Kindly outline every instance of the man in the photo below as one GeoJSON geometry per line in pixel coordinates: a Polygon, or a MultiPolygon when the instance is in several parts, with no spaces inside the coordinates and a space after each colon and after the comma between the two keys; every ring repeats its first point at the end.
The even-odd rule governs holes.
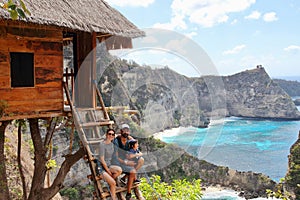
{"type": "Polygon", "coordinates": [[[134,161],[127,160],[127,156],[129,149],[129,141],[133,139],[134,138],[130,136],[130,128],[128,124],[123,124],[121,125],[120,134],[114,139],[115,149],[115,155],[116,161],[115,159],[115,164],[119,164],[121,167],[124,173],[125,173],[127,177],[128,175],[126,200],[130,200],[131,198],[131,190],[132,186],[134,183],[138,183],[140,182],[136,177],[137,170],[134,166],[142,166],[144,162],[144,158],[140,158],[137,163],[134,161]]]}

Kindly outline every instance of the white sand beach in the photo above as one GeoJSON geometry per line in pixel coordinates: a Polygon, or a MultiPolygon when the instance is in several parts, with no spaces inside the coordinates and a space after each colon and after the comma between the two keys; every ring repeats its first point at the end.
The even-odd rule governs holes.
{"type": "MultiPolygon", "coordinates": [[[[238,196],[239,192],[237,192],[231,189],[227,189],[220,186],[210,186],[206,187],[203,187],[203,194],[202,199],[205,200],[217,200],[222,199],[222,200],[226,199],[231,200],[246,200],[245,198],[238,196]]],[[[281,199],[271,198],[264,198],[260,197],[258,198],[254,198],[250,200],[279,200],[281,199]]]]}
{"type": "Polygon", "coordinates": [[[176,127],[178,128],[173,128],[169,129],[159,132],[158,132],[154,134],[153,135],[155,139],[159,139],[162,140],[162,137],[172,137],[177,135],[181,135],[179,134],[184,133],[188,131],[197,131],[197,128],[193,127],[176,127]]]}

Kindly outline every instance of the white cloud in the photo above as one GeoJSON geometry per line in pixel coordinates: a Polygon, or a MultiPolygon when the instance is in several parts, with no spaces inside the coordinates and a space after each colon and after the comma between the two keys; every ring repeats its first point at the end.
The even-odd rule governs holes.
{"type": "Polygon", "coordinates": [[[135,0],[106,0],[106,2],[107,2],[111,5],[113,5],[121,7],[129,6],[134,7],[147,7],[156,1],[154,0],[137,0],[139,1],[135,0]]]}
{"type": "Polygon", "coordinates": [[[264,14],[264,16],[263,17],[264,21],[268,22],[277,21],[278,19],[275,12],[271,12],[264,14]]]}
{"type": "Polygon", "coordinates": [[[195,0],[174,0],[171,6],[173,13],[173,17],[180,16],[182,18],[187,19],[191,22],[200,25],[204,27],[211,27],[217,24],[227,22],[229,18],[228,14],[236,12],[240,12],[245,10],[257,1],[255,0],[201,0],[203,1],[195,0]]]}
{"type": "Polygon", "coordinates": [[[177,15],[175,16],[171,19],[171,22],[167,23],[157,23],[153,25],[153,28],[158,28],[170,30],[175,30],[173,29],[179,28],[183,30],[187,29],[187,26],[184,20],[183,16],[177,15]]]}
{"type": "Polygon", "coordinates": [[[289,51],[287,52],[294,51],[300,51],[300,46],[295,45],[291,45],[289,46],[285,48],[284,47],[284,51],[289,51]]]}
{"type": "Polygon", "coordinates": [[[245,15],[245,19],[259,19],[261,17],[261,13],[257,11],[253,11],[250,15],[246,16],[245,15]]]}
{"type": "Polygon", "coordinates": [[[227,50],[223,52],[224,55],[235,54],[237,54],[238,53],[246,47],[246,45],[242,44],[243,45],[239,45],[233,48],[234,49],[227,50]]]}
{"type": "Polygon", "coordinates": [[[237,24],[238,20],[236,19],[234,19],[231,23],[231,25],[237,24]]]}

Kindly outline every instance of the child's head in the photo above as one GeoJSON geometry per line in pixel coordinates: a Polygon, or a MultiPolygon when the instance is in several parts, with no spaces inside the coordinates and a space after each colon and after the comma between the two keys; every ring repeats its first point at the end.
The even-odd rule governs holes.
{"type": "Polygon", "coordinates": [[[129,141],[129,148],[132,149],[137,149],[138,147],[138,140],[133,139],[129,141]]]}

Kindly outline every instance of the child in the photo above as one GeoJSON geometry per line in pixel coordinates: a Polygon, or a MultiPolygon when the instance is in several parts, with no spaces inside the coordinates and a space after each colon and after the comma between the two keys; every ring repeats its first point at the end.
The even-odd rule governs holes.
{"type": "MultiPolygon", "coordinates": [[[[129,141],[129,152],[127,156],[128,161],[129,160],[132,160],[136,162],[137,164],[138,162],[138,161],[143,154],[142,153],[141,151],[140,153],[138,141],[133,139],[129,141]]],[[[137,170],[140,168],[136,169],[137,170]]]]}
{"type": "MultiPolygon", "coordinates": [[[[139,158],[140,160],[142,155],[143,155],[141,151],[140,153],[138,141],[133,139],[131,140],[129,140],[129,151],[127,155],[127,159],[130,160],[134,161],[137,164],[134,166],[136,170],[137,172],[141,167],[142,166],[139,161],[139,158]]],[[[140,183],[140,180],[136,178],[135,177],[134,183],[140,183]]]]}

